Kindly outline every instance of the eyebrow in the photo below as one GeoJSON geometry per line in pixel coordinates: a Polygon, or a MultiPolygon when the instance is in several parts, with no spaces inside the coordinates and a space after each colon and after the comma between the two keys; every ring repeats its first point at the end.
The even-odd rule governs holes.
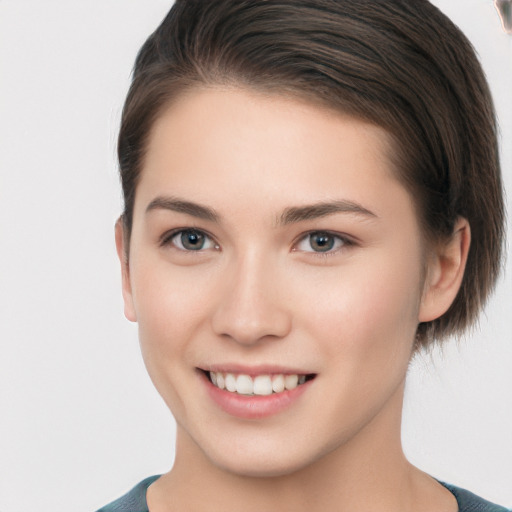
{"type": "Polygon", "coordinates": [[[198,218],[214,222],[219,222],[220,216],[211,208],[199,204],[174,197],[157,197],[149,203],[146,209],[146,213],[155,210],[161,209],[173,211],[186,214],[198,218]]]}
{"type": "MultiPolygon", "coordinates": [[[[355,202],[346,200],[333,200],[335,201],[319,202],[309,205],[294,207],[287,207],[278,218],[276,225],[282,226],[316,219],[340,213],[348,213],[357,215],[366,218],[377,218],[376,214],[355,202]]],[[[151,211],[160,209],[173,211],[186,214],[201,219],[218,223],[222,217],[213,209],[203,205],[175,197],[165,196],[167,197],[159,196],[151,201],[146,208],[146,213],[151,211]]]]}
{"type": "Polygon", "coordinates": [[[279,218],[278,225],[286,225],[320,218],[339,213],[346,213],[355,214],[367,218],[377,218],[376,214],[355,202],[344,200],[334,200],[336,201],[320,202],[309,205],[297,207],[290,207],[285,209],[279,218]]]}

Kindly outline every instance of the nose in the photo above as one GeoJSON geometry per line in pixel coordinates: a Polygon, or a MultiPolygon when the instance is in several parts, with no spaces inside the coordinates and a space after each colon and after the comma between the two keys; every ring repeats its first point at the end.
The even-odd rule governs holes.
{"type": "Polygon", "coordinates": [[[283,283],[279,279],[277,267],[256,254],[246,256],[228,269],[225,274],[226,277],[218,297],[217,307],[212,316],[212,325],[214,332],[218,335],[229,338],[240,344],[249,346],[255,344],[264,339],[276,339],[285,337],[290,331],[292,323],[291,312],[284,295],[283,283]]]}

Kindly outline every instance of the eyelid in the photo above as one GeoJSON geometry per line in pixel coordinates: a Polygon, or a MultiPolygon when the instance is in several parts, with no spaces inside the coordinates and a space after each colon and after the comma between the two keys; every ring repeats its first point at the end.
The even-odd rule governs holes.
{"type": "Polygon", "coordinates": [[[203,229],[192,227],[194,226],[186,226],[184,227],[176,228],[165,232],[159,237],[158,242],[160,247],[170,246],[179,251],[190,253],[200,253],[213,248],[202,249],[196,250],[191,250],[183,249],[179,247],[172,243],[173,238],[177,235],[188,231],[195,232],[199,233],[203,235],[212,242],[214,246],[213,249],[220,250],[220,246],[212,235],[203,229]]]}
{"type": "MultiPolygon", "coordinates": [[[[327,256],[336,254],[344,249],[357,244],[357,242],[354,238],[339,232],[329,230],[315,229],[302,234],[293,242],[292,251],[310,253],[316,256],[327,256]],[[297,248],[298,244],[314,234],[323,234],[331,236],[341,241],[343,245],[333,250],[323,251],[305,250],[301,250],[297,248]]],[[[206,230],[189,226],[184,226],[167,231],[159,237],[158,242],[160,247],[164,247],[168,245],[172,246],[176,250],[188,253],[200,253],[213,248],[194,250],[181,249],[172,243],[172,239],[177,235],[184,232],[191,231],[199,233],[203,235],[211,241],[214,245],[213,249],[219,250],[220,246],[212,235],[206,230]]]]}
{"type": "Polygon", "coordinates": [[[341,251],[357,244],[357,242],[351,237],[343,233],[329,230],[316,229],[300,235],[293,244],[292,251],[299,252],[309,253],[314,255],[323,257],[337,254],[341,251]],[[331,236],[340,240],[342,243],[340,247],[331,250],[325,251],[303,250],[297,248],[298,244],[315,234],[323,234],[331,236]]]}

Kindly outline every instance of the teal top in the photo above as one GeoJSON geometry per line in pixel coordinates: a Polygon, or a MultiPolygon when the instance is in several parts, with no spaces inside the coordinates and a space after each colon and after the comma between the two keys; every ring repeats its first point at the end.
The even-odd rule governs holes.
{"type": "MultiPolygon", "coordinates": [[[[100,509],[96,512],[149,512],[146,499],[146,494],[147,488],[160,477],[158,475],[147,478],[134,487],[132,490],[122,497],[100,509]]],[[[448,484],[439,482],[445,487],[454,495],[457,501],[460,512],[512,512],[512,509],[507,509],[487,501],[477,496],[470,492],[448,484]]]]}

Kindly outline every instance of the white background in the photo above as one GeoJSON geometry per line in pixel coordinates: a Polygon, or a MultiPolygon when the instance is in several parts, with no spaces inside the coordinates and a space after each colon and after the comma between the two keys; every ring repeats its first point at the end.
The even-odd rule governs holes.
{"type": "MultiPolygon", "coordinates": [[[[171,2],[160,0],[0,0],[0,512],[77,512],[93,510],[121,494],[144,477],[168,470],[172,463],[174,423],[148,379],[139,354],[136,326],[125,321],[122,312],[119,273],[113,243],[113,226],[121,206],[115,158],[115,144],[121,107],[129,82],[129,74],[138,48],[167,12],[171,2]]],[[[406,400],[404,442],[410,459],[431,474],[512,507],[512,284],[510,263],[478,331],[459,347],[452,343],[441,354],[419,357],[412,366],[406,400]]],[[[512,193],[512,37],[504,34],[491,0],[436,0],[436,4],[461,26],[476,46],[489,77],[499,113],[503,140],[503,164],[509,197],[512,193]]]]}

